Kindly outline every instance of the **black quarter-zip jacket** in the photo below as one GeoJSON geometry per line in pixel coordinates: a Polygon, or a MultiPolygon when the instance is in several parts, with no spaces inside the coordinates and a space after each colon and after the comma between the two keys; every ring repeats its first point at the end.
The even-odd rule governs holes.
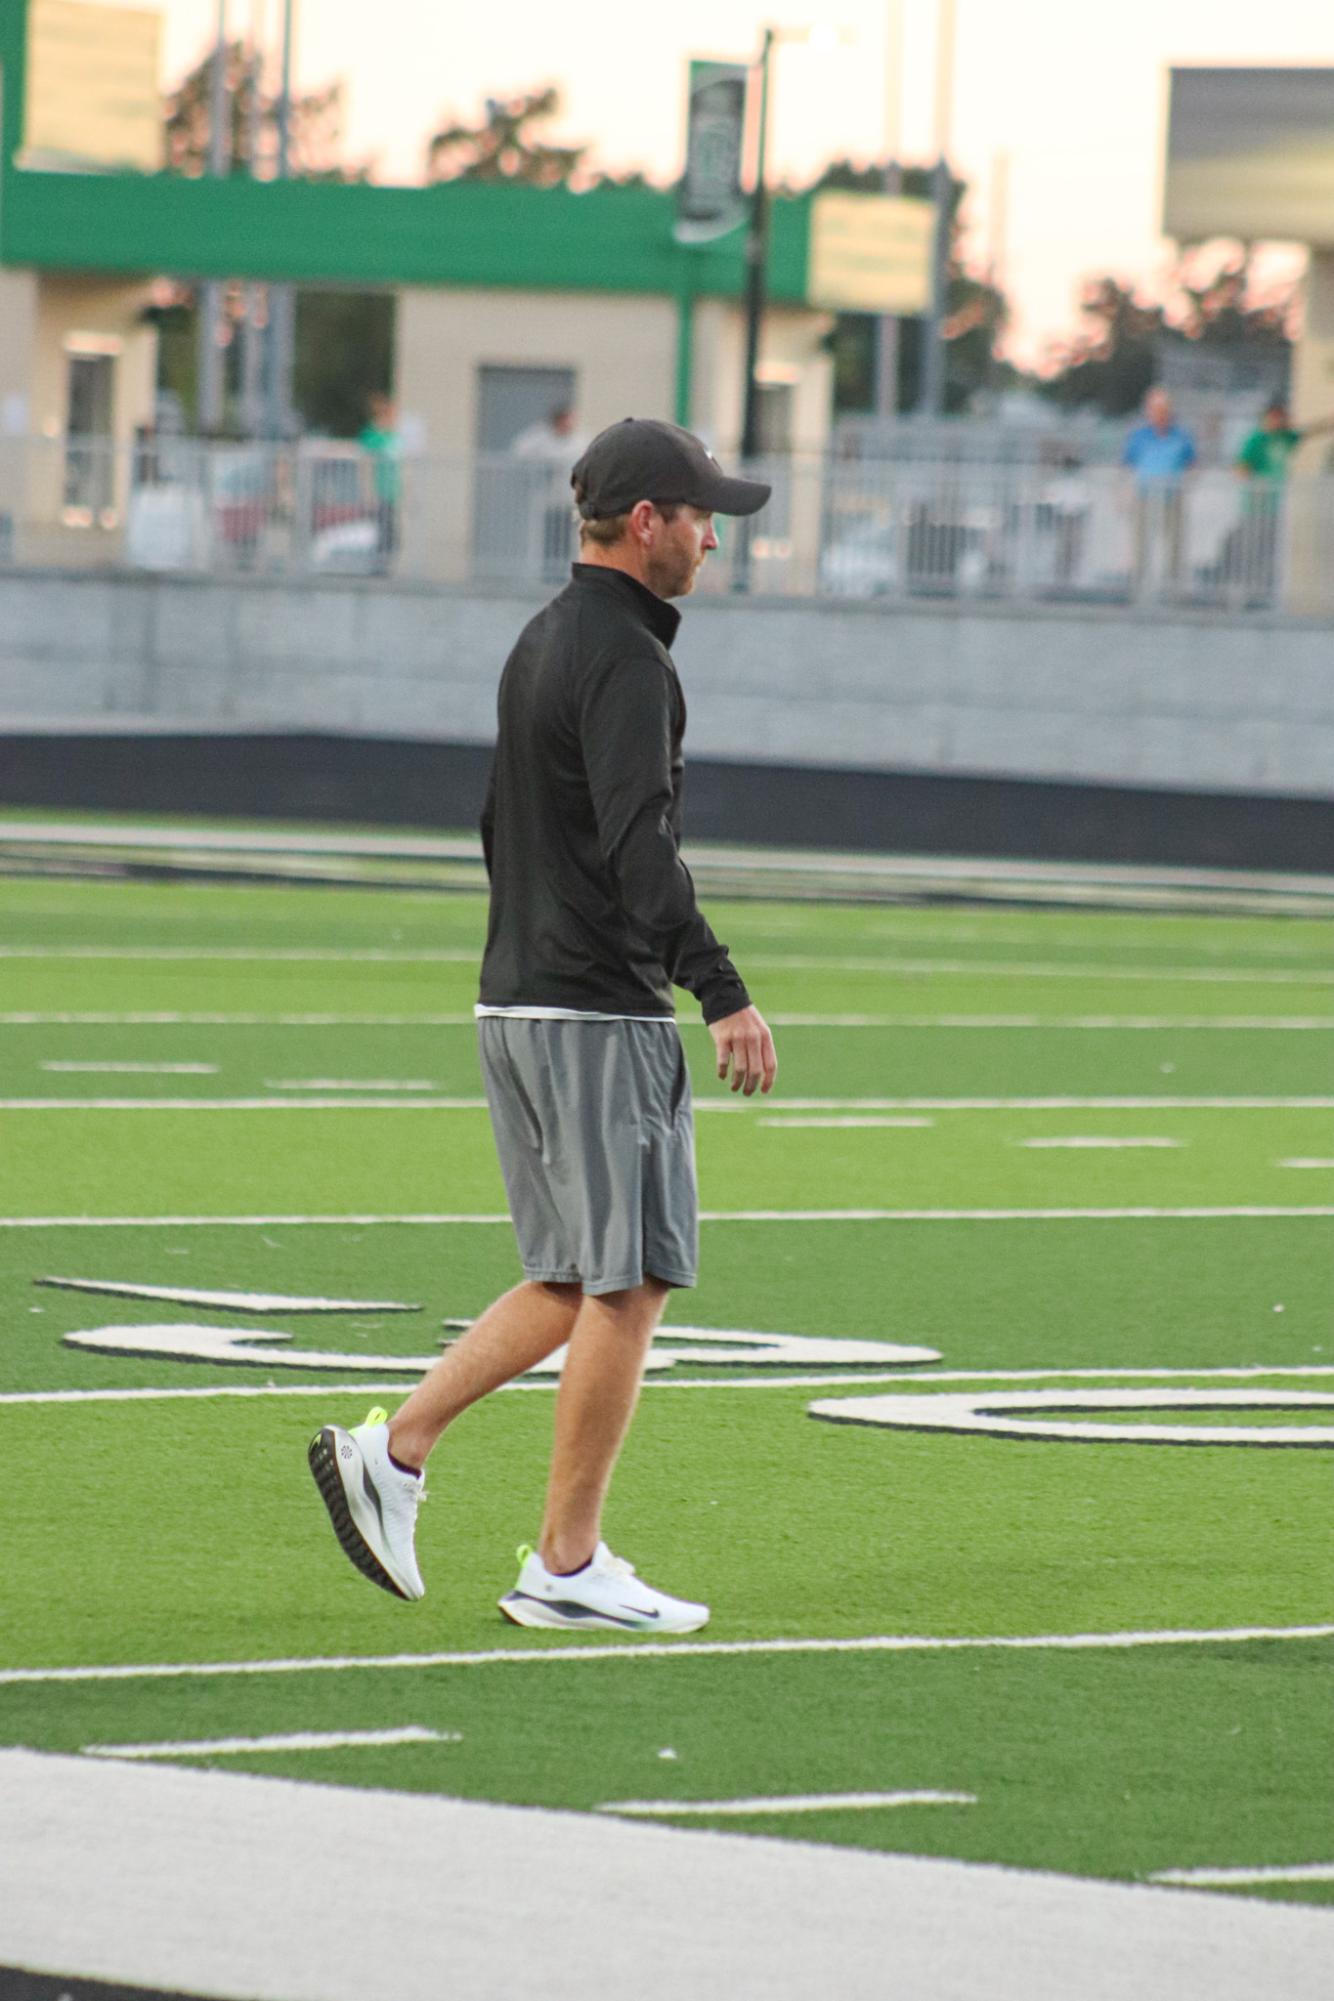
{"type": "Polygon", "coordinates": [[[676,610],[623,571],[576,563],[569,584],[524,629],[506,663],[500,684],[498,737],[481,826],[491,890],[490,919],[481,976],[481,1003],[490,1007],[559,1007],[583,1012],[670,1017],[674,983],[698,997],[709,1023],[750,1004],[742,979],[697,907],[692,877],[680,857],[685,701],[669,650],[681,618],[676,610]]]}

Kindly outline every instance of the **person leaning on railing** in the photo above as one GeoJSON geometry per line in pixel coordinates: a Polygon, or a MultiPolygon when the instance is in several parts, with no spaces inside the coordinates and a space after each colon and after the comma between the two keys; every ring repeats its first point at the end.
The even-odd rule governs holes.
{"type": "Polygon", "coordinates": [[[1334,415],[1300,428],[1293,427],[1285,400],[1277,397],[1266,406],[1257,425],[1244,440],[1233,463],[1245,486],[1241,540],[1241,577],[1253,598],[1268,599],[1273,593],[1277,577],[1278,539],[1283,493],[1293,455],[1302,444],[1314,436],[1334,432],[1334,415]]]}
{"type": "Polygon", "coordinates": [[[375,392],[368,400],[368,420],[357,440],[368,457],[371,475],[376,567],[386,572],[391,566],[398,545],[398,520],[402,486],[401,445],[394,403],[388,395],[375,392]]]}

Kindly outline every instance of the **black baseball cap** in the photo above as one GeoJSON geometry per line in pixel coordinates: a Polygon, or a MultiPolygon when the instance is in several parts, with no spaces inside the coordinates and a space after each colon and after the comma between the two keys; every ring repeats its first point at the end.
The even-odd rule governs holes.
{"type": "Polygon", "coordinates": [[[685,503],[704,511],[743,516],[757,512],[769,499],[773,488],[766,483],[727,475],[697,436],[667,421],[629,417],[596,435],[574,468],[570,483],[580,495],[579,511],[584,519],[610,518],[629,512],[638,502],[685,503]]]}

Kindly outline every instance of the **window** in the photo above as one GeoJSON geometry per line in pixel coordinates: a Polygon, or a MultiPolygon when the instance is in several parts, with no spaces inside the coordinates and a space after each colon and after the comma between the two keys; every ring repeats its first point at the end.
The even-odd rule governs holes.
{"type": "Polygon", "coordinates": [[[113,508],[115,487],[112,431],[115,355],[108,353],[72,352],[68,354],[66,437],[63,500],[66,520],[76,526],[104,520],[113,508]]]}

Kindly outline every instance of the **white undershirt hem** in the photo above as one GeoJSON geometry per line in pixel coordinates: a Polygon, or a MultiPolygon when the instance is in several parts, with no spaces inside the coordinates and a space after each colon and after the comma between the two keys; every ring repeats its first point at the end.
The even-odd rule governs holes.
{"type": "Polygon", "coordinates": [[[495,1006],[478,1003],[473,1010],[477,1018],[500,1017],[540,1020],[562,1020],[602,1022],[628,1020],[633,1021],[650,1021],[675,1026],[675,1015],[635,1015],[534,1005],[495,1006]]]}

